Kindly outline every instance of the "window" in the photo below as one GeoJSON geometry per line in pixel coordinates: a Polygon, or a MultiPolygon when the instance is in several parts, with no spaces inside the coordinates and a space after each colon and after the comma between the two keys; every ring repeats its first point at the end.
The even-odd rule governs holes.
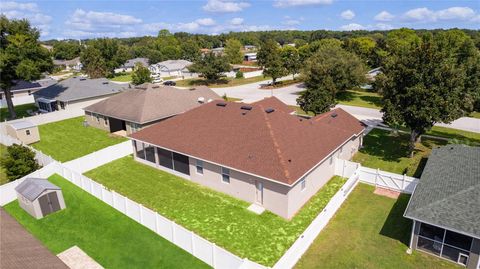
{"type": "Polygon", "coordinates": [[[304,177],[303,180],[302,178],[300,183],[301,185],[301,191],[304,191],[306,188],[306,181],[304,177]]]}
{"type": "Polygon", "coordinates": [[[26,135],[30,135],[30,130],[26,130],[26,135]]]}
{"type": "Polygon", "coordinates": [[[99,124],[100,120],[100,119],[98,114],[95,114],[96,119],[99,124]]]}
{"type": "Polygon", "coordinates": [[[103,118],[104,122],[104,125],[107,126],[108,126],[108,118],[104,116],[103,118]]]}
{"type": "Polygon", "coordinates": [[[145,159],[145,155],[144,144],[142,142],[136,141],[136,154],[137,158],[144,159],[145,159]]]}
{"type": "Polygon", "coordinates": [[[197,174],[202,174],[203,176],[203,161],[199,160],[196,160],[196,170],[197,174]]]}
{"type": "Polygon", "coordinates": [[[222,167],[222,181],[225,183],[230,183],[230,170],[227,168],[222,167]]]}
{"type": "Polygon", "coordinates": [[[155,148],[153,146],[149,145],[145,145],[145,160],[150,161],[148,162],[156,163],[155,154],[155,148]]]}

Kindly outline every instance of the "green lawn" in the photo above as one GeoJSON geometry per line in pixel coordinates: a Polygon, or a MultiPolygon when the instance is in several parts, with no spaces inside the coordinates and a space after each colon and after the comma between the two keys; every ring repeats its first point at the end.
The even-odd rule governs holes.
{"type": "Polygon", "coordinates": [[[121,82],[130,82],[132,79],[131,74],[125,74],[123,75],[119,75],[109,79],[112,81],[121,82]]]}
{"type": "MultiPolygon", "coordinates": [[[[28,104],[18,105],[14,107],[15,111],[17,115],[17,118],[29,117],[30,116],[27,112],[27,110],[31,110],[34,111],[38,110],[34,103],[30,103],[32,104],[28,104]]],[[[10,117],[10,113],[8,112],[8,108],[4,107],[6,108],[0,108],[0,121],[2,121],[2,122],[9,119],[10,117]]]]}
{"type": "Polygon", "coordinates": [[[331,198],[341,187],[345,181],[345,178],[334,177],[310,200],[292,220],[288,221],[269,212],[265,212],[261,215],[257,215],[247,210],[249,204],[245,202],[207,188],[149,166],[134,161],[132,155],[114,161],[86,173],[87,176],[102,184],[155,211],[239,256],[270,266],[276,262],[325,206],[331,198]]]}
{"type": "Polygon", "coordinates": [[[75,159],[101,149],[127,140],[126,138],[113,135],[105,131],[92,127],[83,127],[84,116],[73,118],[61,121],[45,124],[39,126],[40,137],[40,141],[31,145],[32,146],[37,149],[59,161],[64,162],[75,159]]]}
{"type": "Polygon", "coordinates": [[[208,268],[209,266],[173,244],[162,238],[147,228],[143,226],[59,176],[55,174],[48,179],[53,183],[61,187],[67,208],[61,211],[51,214],[40,220],[36,220],[23,210],[16,201],[5,206],[5,210],[16,219],[31,233],[43,243],[48,249],[57,254],[73,246],[77,245],[91,257],[105,268],[208,268]]]}
{"type": "Polygon", "coordinates": [[[294,109],[295,109],[296,114],[298,115],[313,116],[314,116],[314,113],[310,112],[306,112],[298,106],[289,106],[294,109]]]}
{"type": "Polygon", "coordinates": [[[480,133],[478,133],[466,131],[450,128],[442,127],[438,126],[434,126],[431,130],[427,132],[428,135],[432,135],[437,136],[464,141],[468,141],[472,143],[480,144],[480,133]]]}
{"type": "Polygon", "coordinates": [[[470,116],[471,117],[475,118],[480,119],[480,112],[476,111],[475,111],[471,113],[470,116]]]}
{"type": "Polygon", "coordinates": [[[367,268],[371,269],[396,268],[408,269],[425,268],[462,268],[453,263],[416,251],[411,255],[406,253],[410,238],[412,224],[410,220],[403,218],[403,214],[409,199],[409,195],[401,195],[397,200],[373,194],[374,187],[363,184],[359,184],[326,227],[315,240],[308,250],[295,267],[300,269],[323,268],[367,268]]]}
{"type": "Polygon", "coordinates": [[[381,109],[382,105],[381,97],[378,93],[362,91],[349,90],[347,91],[338,93],[336,98],[339,103],[346,105],[363,107],[370,108],[381,109]]]}
{"type": "Polygon", "coordinates": [[[262,81],[270,79],[268,77],[260,76],[256,76],[251,78],[225,78],[217,81],[211,82],[205,80],[201,78],[195,79],[190,79],[180,80],[176,81],[176,86],[183,87],[188,87],[200,85],[205,85],[211,88],[230,87],[253,83],[262,81]]]}
{"type": "Polygon", "coordinates": [[[368,135],[364,137],[363,146],[353,158],[353,162],[359,162],[364,166],[400,174],[406,173],[408,175],[418,177],[420,176],[432,148],[446,144],[446,141],[426,138],[422,138],[420,143],[416,144],[416,148],[413,158],[409,157],[408,149],[409,135],[404,133],[400,133],[396,136],[387,131],[378,129],[373,129],[368,135]]]}
{"type": "Polygon", "coordinates": [[[5,145],[1,144],[0,145],[0,185],[2,185],[8,182],[7,176],[6,174],[6,170],[3,166],[3,158],[7,153],[7,148],[5,145]]]}

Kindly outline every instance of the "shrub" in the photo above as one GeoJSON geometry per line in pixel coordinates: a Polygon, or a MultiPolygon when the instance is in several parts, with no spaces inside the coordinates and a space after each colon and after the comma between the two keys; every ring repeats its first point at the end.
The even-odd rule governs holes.
{"type": "Polygon", "coordinates": [[[7,177],[9,181],[15,180],[31,173],[40,168],[40,166],[35,159],[35,153],[29,148],[21,145],[13,144],[7,148],[7,153],[3,160],[3,165],[6,170],[7,177]]]}
{"type": "Polygon", "coordinates": [[[236,74],[236,77],[237,79],[244,78],[244,75],[242,71],[238,71],[236,74]]]}

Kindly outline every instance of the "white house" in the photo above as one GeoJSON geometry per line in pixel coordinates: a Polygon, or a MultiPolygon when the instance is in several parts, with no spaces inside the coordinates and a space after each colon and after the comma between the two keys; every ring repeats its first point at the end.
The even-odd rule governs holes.
{"type": "Polygon", "coordinates": [[[187,76],[190,77],[194,75],[186,68],[192,64],[192,62],[185,60],[168,60],[150,65],[149,67],[152,77],[172,77],[170,76],[181,77],[187,76]]]}

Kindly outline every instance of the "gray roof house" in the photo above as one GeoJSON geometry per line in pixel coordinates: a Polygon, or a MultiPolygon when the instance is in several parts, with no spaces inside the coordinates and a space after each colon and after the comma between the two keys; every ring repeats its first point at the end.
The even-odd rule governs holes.
{"type": "Polygon", "coordinates": [[[20,206],[26,211],[34,217],[38,219],[47,215],[65,208],[65,204],[61,190],[61,188],[53,184],[46,179],[36,178],[27,178],[15,188],[20,206]]]}
{"type": "Polygon", "coordinates": [[[480,147],[472,147],[461,145],[449,145],[433,150],[428,160],[419,182],[411,197],[404,216],[415,221],[412,233],[411,248],[420,250],[452,261],[471,268],[478,268],[480,251],[480,147]]]}
{"type": "Polygon", "coordinates": [[[143,65],[144,67],[148,67],[149,65],[149,60],[146,58],[133,58],[135,59],[130,59],[126,61],[123,65],[118,68],[117,67],[114,71],[115,73],[124,72],[131,72],[137,63],[139,63],[143,65]]]}
{"type": "Polygon", "coordinates": [[[102,98],[121,92],[123,88],[121,85],[113,83],[104,78],[92,79],[81,77],[72,77],[38,91],[33,94],[37,105],[42,112],[51,112],[60,108],[63,109],[69,104],[102,98]]]}
{"type": "Polygon", "coordinates": [[[189,72],[187,68],[189,66],[193,63],[192,62],[185,60],[166,60],[168,61],[163,61],[149,66],[149,69],[153,76],[157,75],[158,76],[181,76],[183,71],[184,72],[189,72]]]}
{"type": "Polygon", "coordinates": [[[210,101],[222,99],[213,91],[205,86],[201,86],[190,89],[180,89],[172,87],[147,83],[135,87],[135,88],[113,96],[84,108],[88,125],[112,132],[123,131],[129,134],[138,130],[146,126],[192,109],[210,101]]]}

